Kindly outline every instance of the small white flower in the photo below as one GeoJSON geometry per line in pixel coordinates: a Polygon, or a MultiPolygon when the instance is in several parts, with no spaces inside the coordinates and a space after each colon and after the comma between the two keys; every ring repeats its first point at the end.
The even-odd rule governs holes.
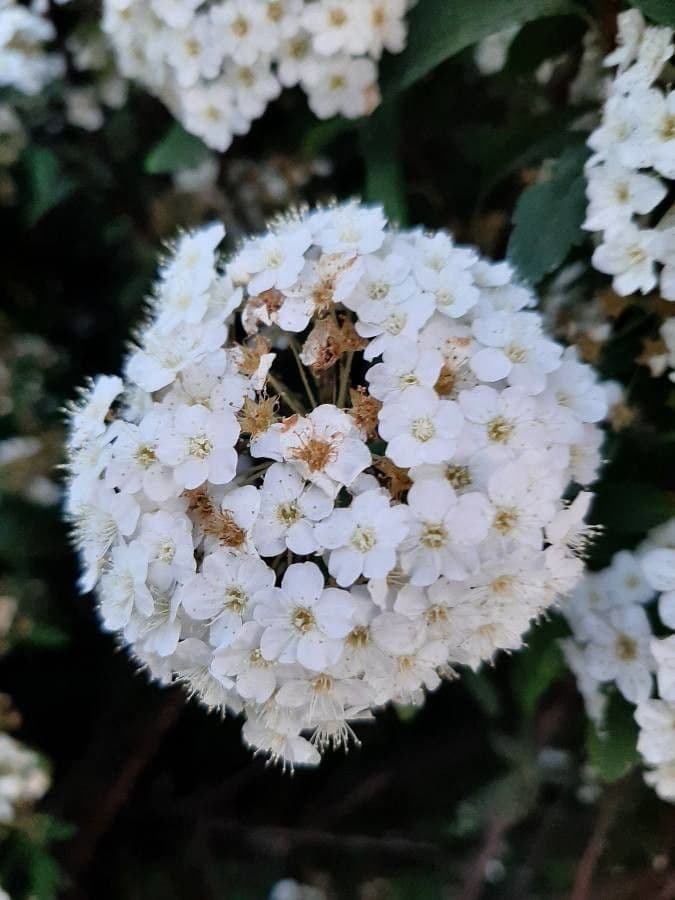
{"type": "Polygon", "coordinates": [[[307,417],[294,416],[284,424],[279,434],[280,444],[284,459],[295,467],[305,479],[314,483],[331,497],[335,497],[342,486],[349,486],[370,463],[370,452],[359,436],[349,416],[330,404],[324,404],[314,409],[307,417]]]}
{"type": "Polygon", "coordinates": [[[433,388],[437,381],[441,370],[443,359],[438,351],[429,350],[423,351],[413,342],[401,341],[395,353],[391,348],[383,354],[383,362],[372,366],[366,374],[370,394],[380,400],[385,400],[416,386],[433,388]]]}
{"type": "Polygon", "coordinates": [[[116,630],[124,627],[128,622],[135,607],[141,614],[149,615],[153,609],[153,600],[146,583],[148,567],[148,554],[146,548],[139,542],[135,541],[130,544],[120,544],[113,548],[111,558],[112,568],[102,576],[100,588],[100,608],[104,627],[109,630],[116,630]]]}
{"type": "Polygon", "coordinates": [[[128,358],[126,366],[126,375],[136,384],[144,390],[150,392],[156,391],[170,384],[179,372],[222,346],[226,336],[226,329],[224,325],[214,323],[207,329],[198,324],[183,325],[165,334],[156,324],[143,333],[143,345],[128,358]]]}
{"type": "Polygon", "coordinates": [[[353,265],[338,277],[334,296],[348,308],[356,312],[362,321],[377,321],[383,307],[387,304],[398,304],[408,299],[416,290],[414,281],[410,275],[410,263],[402,256],[392,252],[383,258],[372,255],[359,258],[359,266],[353,265]]]}
{"type": "Polygon", "coordinates": [[[622,149],[622,158],[625,163],[637,169],[651,166],[668,179],[675,179],[675,90],[666,95],[659,89],[655,88],[640,94],[640,103],[636,106],[637,128],[622,149]]]}
{"type": "Polygon", "coordinates": [[[453,264],[451,256],[451,262],[438,271],[427,268],[419,270],[416,274],[418,282],[433,298],[438,312],[452,318],[459,318],[478,303],[480,293],[474,282],[471,271],[464,266],[453,264]]]}
{"type": "Polygon", "coordinates": [[[415,585],[430,585],[442,575],[452,580],[457,580],[466,576],[467,572],[477,566],[476,546],[486,537],[490,522],[490,507],[485,497],[478,493],[469,493],[457,496],[449,483],[430,479],[414,483],[408,494],[408,504],[412,517],[409,536],[402,546],[402,562],[404,570],[410,574],[411,583],[415,585]]]}
{"type": "Polygon", "coordinates": [[[351,629],[353,608],[350,596],[347,592],[333,588],[325,588],[322,572],[314,563],[295,563],[286,570],[280,587],[259,592],[253,618],[264,627],[260,647],[263,657],[268,660],[278,660],[283,663],[298,662],[312,671],[321,671],[336,663],[343,650],[343,639],[351,629]]]}
{"type": "Polygon", "coordinates": [[[666,188],[658,178],[626,168],[612,158],[605,165],[592,167],[588,170],[588,186],[587,191],[589,202],[586,220],[583,227],[592,231],[604,230],[615,225],[623,215],[628,222],[633,214],[646,214],[656,207],[666,195],[666,188]]]}
{"type": "Polygon", "coordinates": [[[311,236],[306,228],[301,227],[282,234],[270,233],[252,243],[238,255],[237,265],[252,275],[247,287],[249,294],[253,296],[273,288],[282,289],[289,287],[297,278],[305,264],[304,255],[311,242],[311,236]]]}
{"type": "Polygon", "coordinates": [[[656,671],[659,697],[669,702],[675,701],[675,635],[671,635],[663,640],[655,639],[651,640],[650,648],[656,663],[656,671]]]}
{"type": "Polygon", "coordinates": [[[646,553],[642,560],[642,569],[649,585],[655,590],[660,592],[659,603],[659,615],[663,623],[670,628],[675,628],[675,549],[663,548],[656,548],[646,553]]]}
{"type": "Polygon", "coordinates": [[[364,491],[354,498],[349,508],[337,508],[314,529],[318,544],[331,551],[328,562],[329,571],[341,587],[350,586],[361,574],[368,578],[384,578],[396,565],[396,550],[408,532],[408,511],[402,504],[391,506],[387,495],[378,489],[364,491]]]}
{"type": "Polygon", "coordinates": [[[381,208],[377,206],[367,207],[352,203],[349,203],[330,211],[314,213],[310,218],[309,223],[313,230],[314,241],[325,253],[332,254],[339,253],[366,254],[373,253],[381,247],[385,238],[386,219],[381,208]]]}
{"type": "Polygon", "coordinates": [[[313,525],[330,514],[333,509],[332,499],[320,488],[307,484],[299,473],[287,464],[273,463],[266,472],[261,490],[261,504],[260,513],[254,528],[254,538],[258,552],[264,556],[274,556],[287,548],[300,555],[312,554],[318,547],[313,525]]]}
{"type": "Polygon", "coordinates": [[[234,678],[237,692],[245,701],[252,701],[258,704],[263,704],[270,698],[277,686],[276,666],[265,659],[260,650],[260,638],[263,628],[255,622],[251,621],[242,625],[235,640],[227,646],[220,645],[214,654],[210,672],[217,678],[224,678],[228,684],[234,678]]]}
{"type": "Polygon", "coordinates": [[[208,480],[215,484],[227,484],[235,476],[237,457],[234,446],[239,433],[239,427],[232,413],[228,409],[216,413],[199,406],[179,406],[175,411],[169,432],[161,437],[157,450],[157,454],[161,462],[172,467],[175,483],[183,488],[194,489],[208,480]]]}
{"type": "Polygon", "coordinates": [[[439,398],[432,389],[416,386],[409,389],[403,397],[385,403],[379,413],[379,431],[382,438],[387,441],[386,455],[398,466],[407,467],[422,463],[438,463],[452,458],[456,445],[455,440],[462,429],[463,417],[460,408],[455,402],[439,398]]]}
{"type": "Polygon", "coordinates": [[[260,559],[238,556],[224,549],[212,552],[204,558],[200,573],[185,580],[179,594],[179,603],[193,619],[206,620],[210,625],[210,641],[214,647],[229,646],[237,639],[245,622],[251,619],[253,609],[258,593],[274,586],[274,572],[260,559]]]}
{"type": "Polygon", "coordinates": [[[505,377],[513,385],[530,394],[537,394],[544,390],[547,375],[557,369],[560,364],[561,346],[543,336],[540,318],[535,313],[521,312],[517,315],[502,311],[497,311],[487,316],[481,316],[473,321],[473,334],[484,347],[471,358],[470,366],[481,381],[495,382],[505,377]]]}
{"type": "Polygon", "coordinates": [[[359,320],[356,324],[356,332],[363,337],[372,339],[364,352],[364,358],[369,361],[389,350],[395,353],[402,342],[408,340],[416,340],[421,329],[434,313],[434,300],[426,293],[419,296],[413,296],[400,303],[385,303],[377,314],[371,313],[372,321],[366,322],[359,320]]]}
{"type": "Polygon", "coordinates": [[[179,490],[174,482],[172,470],[160,461],[157,452],[161,436],[165,433],[171,422],[171,417],[163,410],[157,407],[146,414],[137,425],[118,421],[113,428],[114,440],[110,451],[111,458],[106,471],[106,485],[131,493],[135,493],[142,489],[149,499],[160,503],[177,494],[179,490]]]}
{"type": "Polygon", "coordinates": [[[331,57],[341,52],[354,56],[359,56],[365,53],[368,47],[370,32],[370,24],[366,16],[367,5],[357,0],[319,0],[306,5],[302,19],[303,26],[312,34],[314,49],[323,56],[331,57]]]}
{"type": "Polygon", "coordinates": [[[587,649],[588,669],[591,675],[600,681],[614,680],[619,690],[630,702],[637,703],[647,699],[651,693],[653,664],[650,648],[651,629],[643,607],[632,605],[612,609],[604,616],[596,615],[593,621],[593,631],[587,649]]]}
{"type": "Polygon", "coordinates": [[[70,420],[69,447],[79,447],[103,435],[107,427],[106,418],[111,406],[115,400],[123,391],[123,382],[118,376],[98,376],[87,390],[83,391],[79,402],[73,409],[70,420]]]}
{"type": "Polygon", "coordinates": [[[142,514],[137,541],[146,549],[148,557],[148,573],[152,583],[165,592],[170,589],[176,581],[181,582],[195,572],[194,546],[192,534],[192,523],[182,511],[171,512],[161,508],[155,512],[142,514]]]}
{"type": "Polygon", "coordinates": [[[657,237],[653,231],[646,229],[640,229],[631,223],[624,223],[610,228],[604,233],[603,242],[594,251],[592,260],[595,268],[606,274],[613,275],[613,287],[619,295],[625,296],[638,291],[648,294],[657,284],[655,265],[655,260],[657,249],[657,237]]]}
{"type": "Polygon", "coordinates": [[[662,700],[656,699],[645,699],[637,705],[635,712],[635,718],[640,728],[637,746],[640,753],[649,764],[658,765],[675,761],[675,707],[662,700]]]}
{"type": "Polygon", "coordinates": [[[482,385],[467,391],[461,392],[458,399],[460,408],[471,426],[467,433],[467,438],[475,448],[488,447],[501,456],[512,457],[515,451],[538,447],[541,440],[541,427],[537,420],[536,407],[533,399],[525,394],[518,388],[507,388],[500,393],[490,387],[482,385]]]}

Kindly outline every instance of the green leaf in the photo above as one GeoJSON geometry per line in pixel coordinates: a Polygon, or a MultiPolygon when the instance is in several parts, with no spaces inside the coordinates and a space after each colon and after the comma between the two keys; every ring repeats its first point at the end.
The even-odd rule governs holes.
{"type": "Polygon", "coordinates": [[[398,704],[392,704],[397,717],[402,723],[410,723],[414,721],[421,710],[421,707],[412,705],[398,704]]]}
{"type": "Polygon", "coordinates": [[[675,28],[675,3],[671,0],[631,0],[631,5],[640,9],[644,14],[655,22],[675,28]]]}
{"type": "Polygon", "coordinates": [[[16,641],[17,647],[37,647],[47,649],[59,649],[67,645],[70,639],[67,633],[56,626],[37,622],[33,622],[26,634],[16,641]]]}
{"type": "Polygon", "coordinates": [[[586,209],[585,182],[583,167],[589,154],[585,146],[568,148],[555,164],[549,180],[535,184],[526,189],[518,200],[513,216],[514,226],[506,253],[524,279],[535,284],[563,263],[572,247],[583,239],[584,234],[581,228],[586,209]]]}
{"type": "Polygon", "coordinates": [[[592,511],[592,521],[601,523],[609,530],[618,534],[642,534],[675,516],[675,499],[669,494],[648,483],[631,481],[605,481],[598,485],[592,511]]]}
{"type": "Polygon", "coordinates": [[[407,211],[405,198],[404,179],[398,151],[399,141],[398,114],[394,104],[388,103],[379,108],[361,131],[361,144],[365,162],[366,175],[365,180],[365,199],[371,203],[381,203],[389,220],[399,225],[405,225],[407,220],[407,211]]]}
{"type": "Polygon", "coordinates": [[[553,617],[547,621],[535,626],[528,634],[525,639],[526,646],[515,660],[512,682],[521,708],[526,715],[531,716],[536,711],[537,703],[545,692],[566,670],[564,660],[557,640],[568,632],[561,617],[553,617]]]}
{"type": "Polygon", "coordinates": [[[582,142],[579,133],[570,130],[569,126],[579,115],[579,109],[568,109],[521,117],[500,128],[487,125],[470,126],[462,131],[460,138],[462,150],[469,164],[478,166],[482,173],[478,204],[479,208],[495,186],[518,169],[538,163],[547,158],[559,156],[569,146],[579,147],[582,142]]]}
{"type": "Polygon", "coordinates": [[[636,747],[638,730],[633,713],[633,707],[616,692],[610,696],[607,710],[605,724],[601,732],[589,722],[586,745],[588,760],[604,782],[612,783],[625,775],[639,762],[639,755],[636,747]]]}
{"type": "Polygon", "coordinates": [[[487,670],[480,670],[475,672],[467,668],[462,674],[462,685],[468,692],[486,715],[490,717],[495,717],[501,712],[501,705],[498,692],[487,670]]]}
{"type": "Polygon", "coordinates": [[[508,74],[517,75],[533,72],[543,61],[557,58],[576,44],[581,38],[586,26],[582,19],[576,16],[556,15],[528,23],[515,36],[509,47],[506,66],[508,74]]]}
{"type": "Polygon", "coordinates": [[[309,159],[313,159],[338,138],[358,128],[362,120],[358,119],[347,119],[340,116],[336,116],[330,119],[313,124],[305,133],[302,143],[302,154],[309,159]]]}
{"type": "Polygon", "coordinates": [[[487,36],[515,24],[521,24],[541,17],[570,11],[570,4],[564,0],[421,0],[409,15],[409,32],[407,46],[401,54],[387,58],[383,64],[381,82],[383,95],[387,97],[410,86],[442,62],[487,36]]]}
{"type": "Polygon", "coordinates": [[[27,148],[22,155],[22,163],[26,176],[28,199],[25,209],[25,219],[28,226],[32,227],[48,212],[72,193],[76,183],[63,173],[60,162],[54,152],[47,148],[33,145],[27,148]]]}
{"type": "Polygon", "coordinates": [[[195,136],[190,134],[177,123],[174,123],[167,133],[154,147],[147,155],[144,165],[145,171],[150,174],[164,174],[197,167],[210,156],[210,152],[201,140],[195,136]]]}

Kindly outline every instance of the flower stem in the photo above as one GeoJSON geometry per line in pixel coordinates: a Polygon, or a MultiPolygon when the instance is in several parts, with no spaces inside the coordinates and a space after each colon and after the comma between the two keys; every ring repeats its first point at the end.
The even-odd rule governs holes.
{"type": "Polygon", "coordinates": [[[301,378],[311,407],[316,408],[318,404],[312,390],[308,379],[305,367],[301,361],[297,344],[294,338],[289,336],[289,345],[292,351],[301,378]]]}
{"type": "Polygon", "coordinates": [[[354,351],[350,351],[347,355],[346,362],[341,361],[340,364],[341,368],[339,390],[336,404],[338,408],[343,408],[346,400],[347,392],[354,354],[354,351]]]}
{"type": "Polygon", "coordinates": [[[273,375],[267,374],[267,380],[277,394],[281,397],[288,407],[298,414],[303,416],[307,413],[299,402],[283,383],[273,375]]]}

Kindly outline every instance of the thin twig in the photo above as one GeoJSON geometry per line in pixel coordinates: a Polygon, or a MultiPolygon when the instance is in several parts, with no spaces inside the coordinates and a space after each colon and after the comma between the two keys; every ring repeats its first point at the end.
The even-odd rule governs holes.
{"type": "Polygon", "coordinates": [[[615,789],[611,789],[603,797],[591,836],[585,848],[577,870],[570,900],[588,900],[592,897],[591,890],[595,869],[604,849],[606,841],[614,821],[619,803],[619,792],[615,789]]]}
{"type": "Polygon", "coordinates": [[[361,833],[350,833],[332,832],[315,828],[307,829],[279,826],[257,826],[234,821],[214,821],[210,826],[211,833],[220,835],[226,839],[228,847],[238,843],[258,854],[262,853],[271,857],[284,859],[292,852],[301,849],[305,851],[329,849],[333,852],[352,854],[368,854],[386,856],[418,863],[437,861],[442,858],[443,850],[440,844],[408,837],[391,835],[377,836],[361,833]]]}
{"type": "Polygon", "coordinates": [[[509,824],[504,818],[495,815],[488,824],[483,845],[469,871],[459,900],[479,900],[482,894],[487,870],[490,861],[498,854],[503,838],[509,824]]]}
{"type": "Polygon", "coordinates": [[[124,757],[117,770],[110,771],[105,791],[92,797],[84,816],[76,822],[77,832],[71,842],[63,848],[62,861],[69,876],[73,878],[88,867],[101,841],[129,799],[142,773],[158,751],[166,734],[177,721],[185,705],[185,695],[180,689],[172,688],[163,693],[156,709],[143,725],[139,732],[132,735],[124,746],[124,757]]]}
{"type": "Polygon", "coordinates": [[[289,335],[288,340],[292,352],[305,389],[311,408],[316,408],[318,404],[315,397],[308,380],[305,367],[301,361],[297,343],[293,337],[289,335]]]}
{"type": "Polygon", "coordinates": [[[268,374],[266,378],[276,393],[281,397],[288,407],[298,414],[304,416],[306,412],[300,403],[291,393],[283,383],[273,375],[268,374]]]}
{"type": "Polygon", "coordinates": [[[354,354],[354,351],[347,352],[346,363],[342,358],[340,362],[341,368],[339,389],[336,404],[338,408],[343,408],[345,404],[348,384],[352,366],[354,354]]]}

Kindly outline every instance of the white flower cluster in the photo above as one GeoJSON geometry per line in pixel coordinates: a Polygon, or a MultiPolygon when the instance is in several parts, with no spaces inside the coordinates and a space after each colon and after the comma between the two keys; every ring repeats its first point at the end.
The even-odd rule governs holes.
{"type": "Polygon", "coordinates": [[[82,25],[67,37],[65,44],[70,64],[82,82],[66,84],[64,94],[66,120],[72,125],[88,131],[95,131],[103,126],[105,119],[105,109],[114,110],[121,108],[127,100],[128,84],[116,70],[114,55],[107,39],[98,26],[94,27],[93,23],[85,20],[82,25]]]}
{"type": "Polygon", "coordinates": [[[39,756],[8,734],[0,731],[0,825],[11,825],[22,810],[29,807],[43,796],[49,787],[50,780],[39,756]]]}
{"type": "Polygon", "coordinates": [[[182,238],[163,268],[149,319],[125,365],[125,378],[99,376],[71,416],[68,510],[83,563],[82,590],[97,589],[102,619],[157,677],[181,681],[209,707],[245,712],[244,739],[249,745],[289,764],[318,762],[318,750],[348,741],[349,722],[388,702],[419,703],[451,664],[478,666],[499,651],[520,648],[524,631],[580,577],[586,491],[567,507],[561,498],[569,482],[588,483],[596,477],[606,397],[592,370],[544,334],[531,292],[516,283],[508,263],[487,263],[471,248],[456,246],[447,234],[389,230],[381,209],[352,203],[279,220],[265,235],[248,240],[224,267],[215,256],[224,231],[216,224],[182,238]]]}
{"type": "Polygon", "coordinates": [[[627,700],[636,705],[635,717],[640,728],[638,749],[650,768],[644,777],[661,798],[675,802],[675,633],[665,637],[655,637],[653,633],[651,607],[657,605],[660,635],[666,630],[675,631],[675,518],[651,531],[646,540],[634,551],[621,551],[614,556],[608,568],[585,576],[562,607],[574,635],[562,642],[565,657],[575,676],[589,716],[601,727],[607,698],[601,686],[612,683],[627,700]],[[654,699],[654,673],[658,690],[654,699]]]}
{"type": "Polygon", "coordinates": [[[585,229],[600,233],[600,242],[593,253],[593,265],[599,271],[612,276],[614,291],[623,296],[639,291],[645,294],[658,286],[664,299],[675,300],[675,229],[672,225],[672,213],[657,214],[675,175],[675,91],[669,91],[656,82],[668,72],[667,65],[673,54],[673,31],[664,27],[647,27],[639,10],[631,9],[619,15],[619,45],[605,60],[605,65],[617,67],[616,75],[609,85],[601,121],[589,138],[589,145],[594,152],[586,166],[588,206],[585,229]]]}
{"type": "Polygon", "coordinates": [[[0,0],[0,87],[11,87],[23,94],[36,95],[52,81],[62,76],[65,71],[65,61],[61,53],[49,50],[48,45],[56,38],[56,28],[39,5],[30,7],[13,0],[0,0]]]}
{"type": "MultiPolygon", "coordinates": [[[[92,131],[101,127],[104,119],[102,105],[114,109],[119,108],[126,100],[126,84],[113,69],[111,52],[105,37],[98,28],[85,21],[81,29],[70,34],[65,42],[66,52],[53,48],[57,38],[57,30],[49,15],[49,5],[43,0],[35,0],[28,6],[13,0],[0,0],[0,88],[10,88],[19,93],[31,97],[41,94],[52,82],[67,77],[68,60],[77,73],[92,73],[89,82],[80,84],[65,83],[63,94],[66,120],[71,124],[92,131]]],[[[0,135],[2,139],[0,150],[0,165],[9,165],[14,162],[25,141],[25,132],[16,111],[7,103],[0,106],[0,135]]]]}
{"type": "Polygon", "coordinates": [[[284,87],[300,86],[307,95],[311,110],[322,119],[338,114],[353,118],[370,113],[378,105],[377,64],[384,50],[395,53],[402,51],[406,37],[405,17],[407,0],[182,0],[105,0],[103,26],[116,50],[120,69],[126,77],[139,81],[160,98],[189,131],[201,137],[210,147],[224,152],[235,135],[245,134],[284,87]]]}

